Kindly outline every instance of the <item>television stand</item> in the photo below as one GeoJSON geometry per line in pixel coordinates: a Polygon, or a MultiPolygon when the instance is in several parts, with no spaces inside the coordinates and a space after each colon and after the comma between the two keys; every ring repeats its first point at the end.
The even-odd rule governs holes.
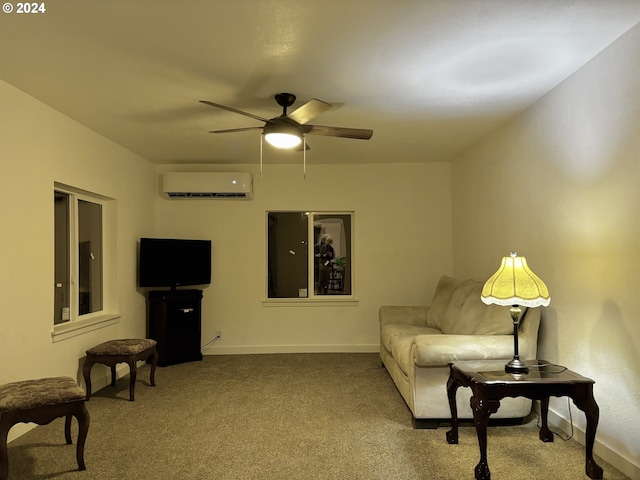
{"type": "Polygon", "coordinates": [[[157,341],[158,361],[157,366],[167,366],[186,362],[202,360],[201,345],[201,300],[203,296],[202,290],[153,290],[148,292],[148,329],[149,337],[157,341]]]}

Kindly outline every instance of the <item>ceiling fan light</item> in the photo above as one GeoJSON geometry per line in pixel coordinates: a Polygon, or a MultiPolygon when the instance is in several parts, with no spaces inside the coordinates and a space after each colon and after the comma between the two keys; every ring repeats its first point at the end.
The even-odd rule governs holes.
{"type": "Polygon", "coordinates": [[[303,136],[303,133],[300,127],[292,122],[285,119],[278,118],[270,121],[266,124],[263,130],[263,134],[266,141],[273,146],[279,148],[290,148],[295,147],[301,144],[303,136]]]}
{"type": "Polygon", "coordinates": [[[289,133],[283,133],[275,132],[273,133],[267,133],[263,136],[267,142],[273,146],[279,148],[291,148],[297,146],[302,142],[302,138],[297,135],[289,133]]]}

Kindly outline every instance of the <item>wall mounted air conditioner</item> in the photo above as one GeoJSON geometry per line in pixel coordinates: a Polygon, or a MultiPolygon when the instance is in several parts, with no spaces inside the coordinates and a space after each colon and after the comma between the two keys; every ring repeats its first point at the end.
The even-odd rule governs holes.
{"type": "Polygon", "coordinates": [[[249,199],[252,195],[252,176],[248,173],[210,172],[172,172],[163,174],[162,185],[163,192],[171,198],[242,198],[249,199]]]}

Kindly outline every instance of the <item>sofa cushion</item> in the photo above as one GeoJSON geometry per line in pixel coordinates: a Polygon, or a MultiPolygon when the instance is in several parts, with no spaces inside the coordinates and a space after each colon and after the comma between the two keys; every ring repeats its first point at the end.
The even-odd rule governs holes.
{"type": "Polygon", "coordinates": [[[427,306],[402,306],[384,305],[379,308],[379,319],[381,327],[387,324],[408,324],[413,325],[426,326],[426,320],[429,307],[427,306]]]}
{"type": "Polygon", "coordinates": [[[445,315],[451,301],[452,296],[458,287],[466,281],[446,276],[442,276],[437,284],[427,315],[427,326],[441,330],[442,330],[442,323],[444,323],[445,315]]]}
{"type": "Polygon", "coordinates": [[[460,284],[453,293],[448,307],[444,316],[444,320],[441,324],[441,329],[444,334],[457,334],[466,335],[470,334],[481,335],[496,335],[509,334],[513,332],[513,324],[507,307],[484,304],[481,299],[482,283],[474,280],[468,280],[460,284]]]}
{"type": "Polygon", "coordinates": [[[405,375],[412,371],[412,366],[413,362],[411,345],[417,335],[427,334],[434,335],[442,335],[439,330],[423,326],[419,326],[402,324],[387,324],[382,327],[381,332],[381,342],[384,348],[389,351],[405,375]]]}
{"type": "Polygon", "coordinates": [[[506,335],[513,334],[513,322],[509,312],[510,308],[494,304],[490,305],[484,305],[485,312],[481,321],[477,323],[476,328],[473,332],[473,334],[480,335],[506,335]]]}

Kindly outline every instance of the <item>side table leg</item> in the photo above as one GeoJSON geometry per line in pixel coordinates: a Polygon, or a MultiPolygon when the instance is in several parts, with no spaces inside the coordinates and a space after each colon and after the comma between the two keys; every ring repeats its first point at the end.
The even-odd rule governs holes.
{"type": "Polygon", "coordinates": [[[474,422],[476,430],[480,452],[480,460],[475,469],[475,480],[490,480],[491,477],[487,459],[487,430],[489,418],[491,414],[496,412],[500,404],[498,401],[490,401],[478,396],[475,390],[474,395],[471,397],[470,402],[474,417],[474,422]]]}
{"type": "Polygon", "coordinates": [[[445,433],[448,444],[458,444],[458,422],[456,398],[456,393],[459,386],[459,382],[450,376],[447,382],[447,393],[451,415],[451,429],[445,433]]]}
{"type": "Polygon", "coordinates": [[[546,442],[553,442],[554,440],[553,434],[548,427],[548,417],[549,397],[541,398],[541,428],[539,433],[539,437],[541,441],[546,442]]]}
{"type": "Polygon", "coordinates": [[[593,457],[593,449],[599,416],[599,408],[593,396],[593,385],[586,385],[584,395],[577,396],[573,397],[574,404],[586,414],[586,423],[585,448],[586,456],[585,471],[588,477],[595,480],[601,480],[603,477],[603,470],[595,461],[593,457]]]}

